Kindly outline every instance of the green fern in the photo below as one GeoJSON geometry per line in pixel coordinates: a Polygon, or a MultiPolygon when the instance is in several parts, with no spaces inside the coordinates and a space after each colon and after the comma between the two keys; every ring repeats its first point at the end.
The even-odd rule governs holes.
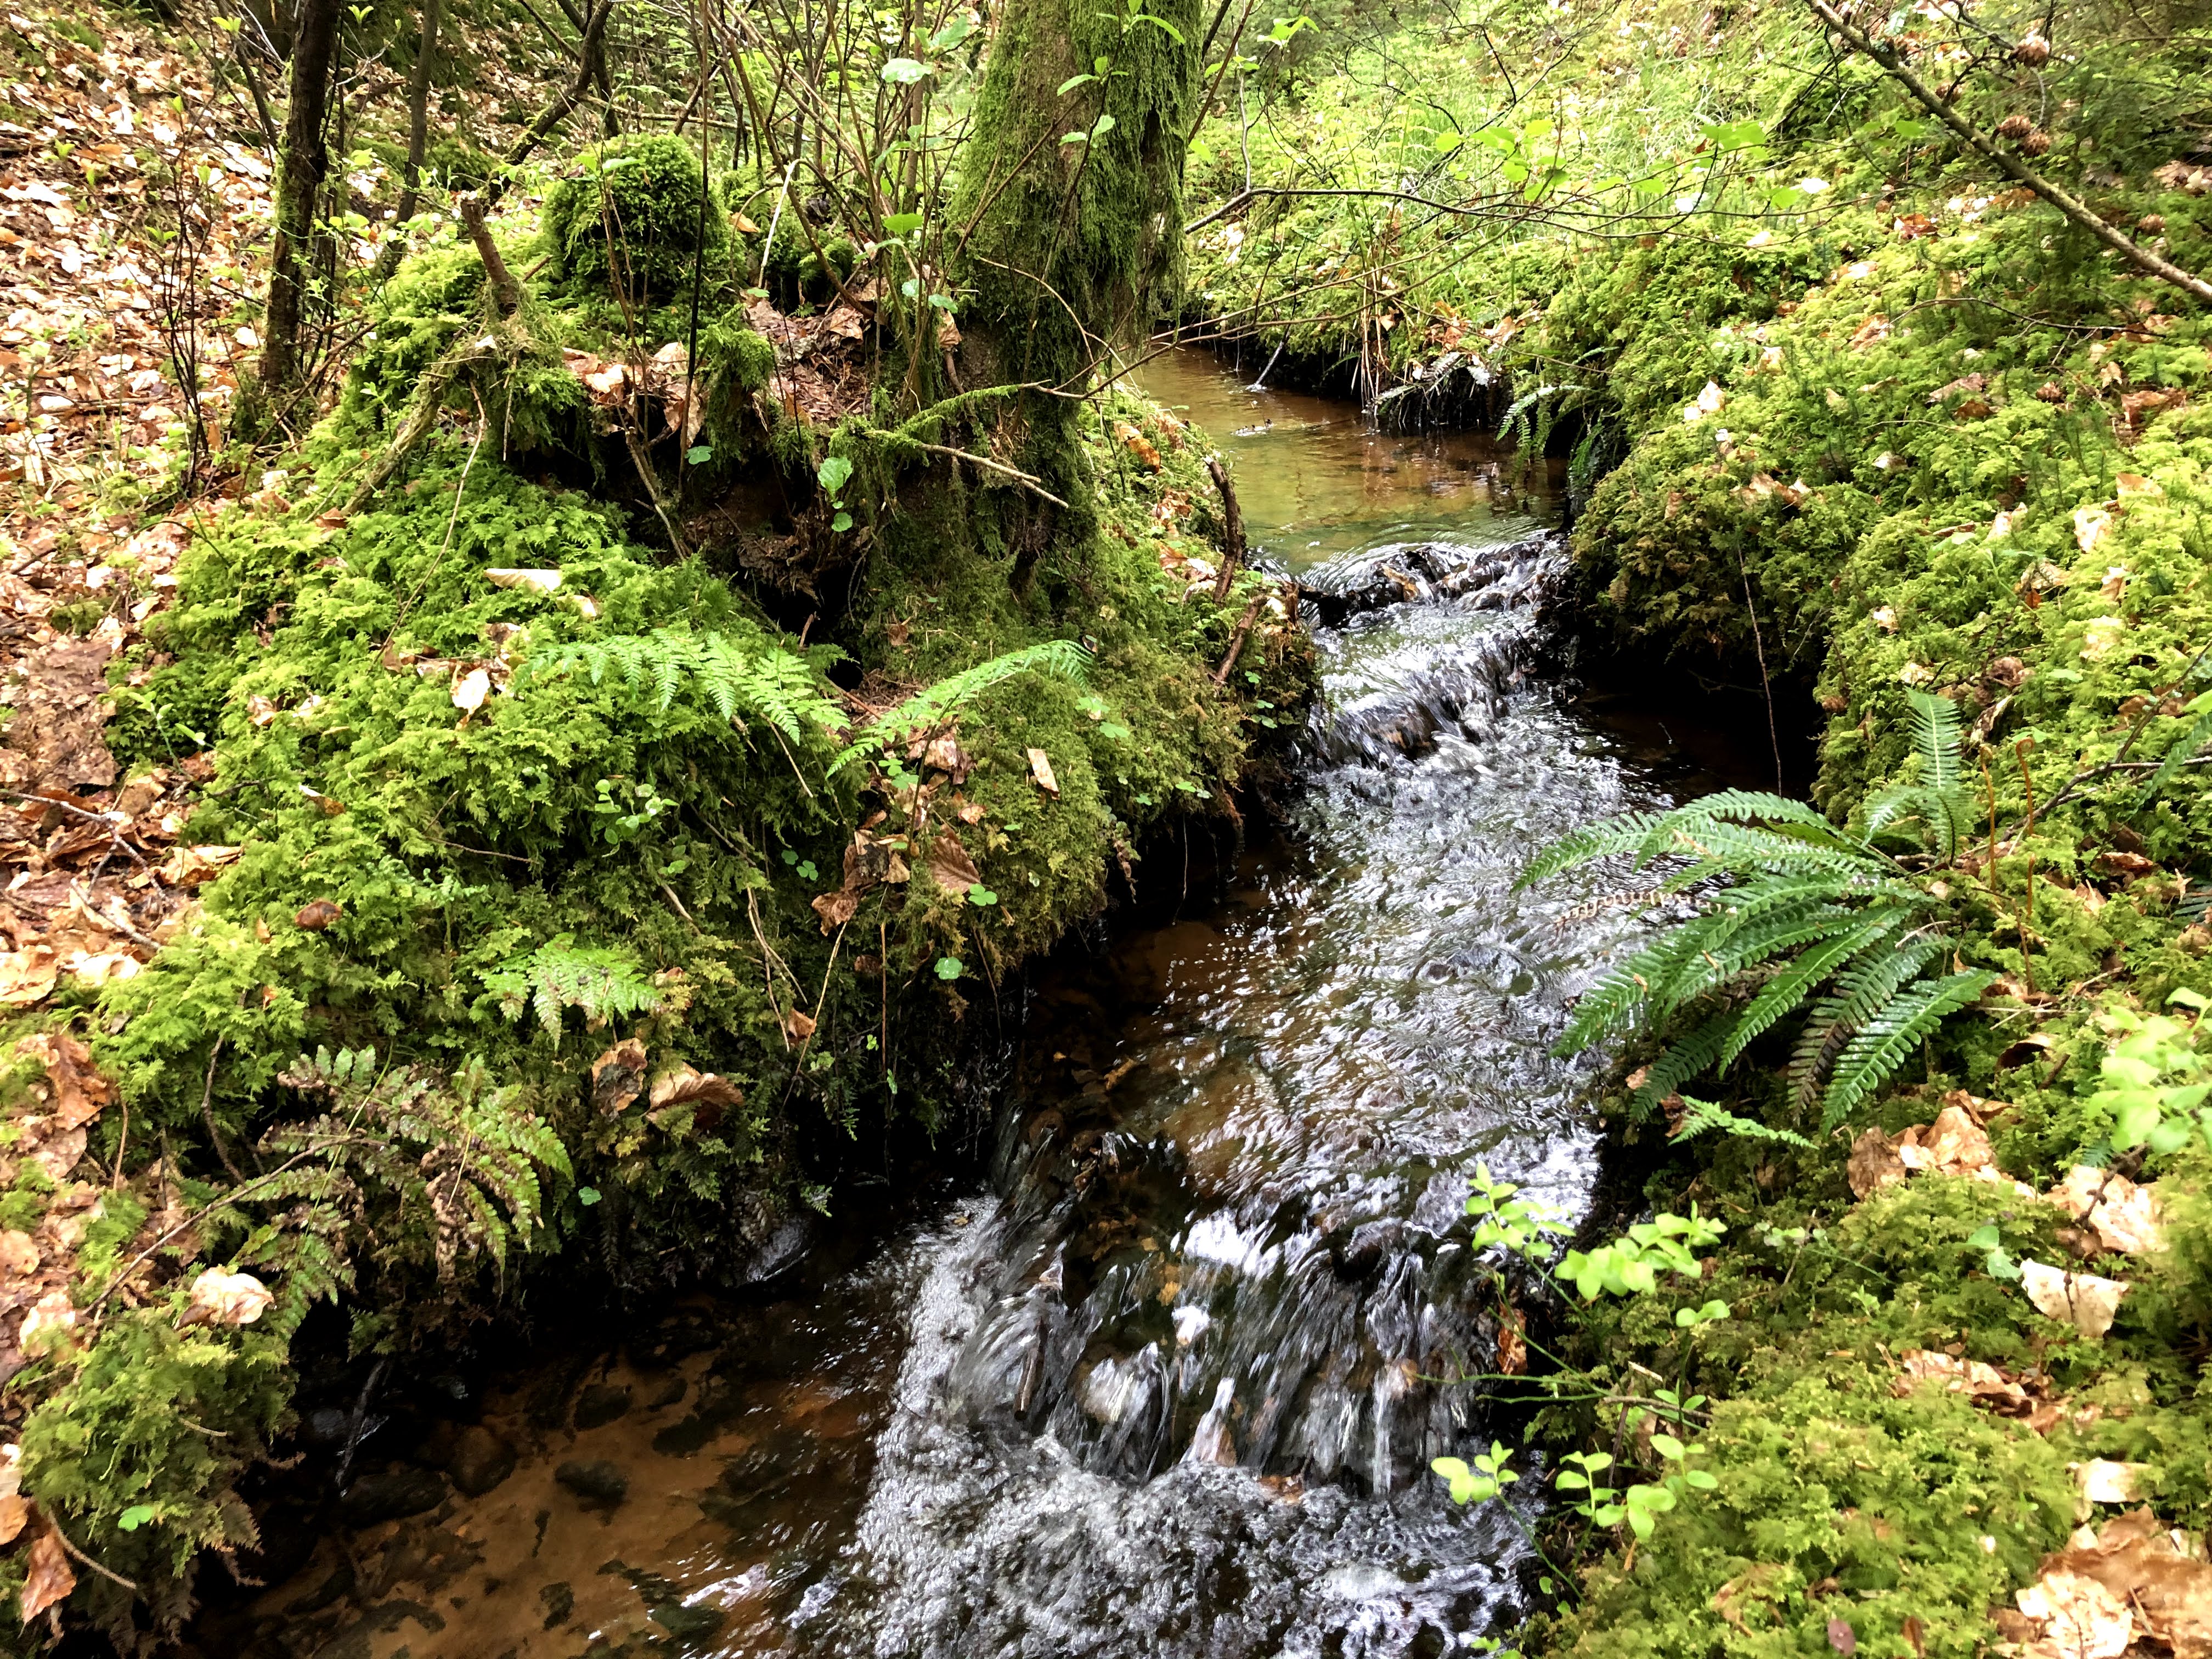
{"type": "Polygon", "coordinates": [[[1085,683],[1091,653],[1075,641],[1054,640],[991,658],[939,682],[912,696],[875,721],[833,760],[833,770],[872,759],[914,734],[939,723],[951,711],[987,689],[1027,672],[1049,673],[1079,684],[1085,683]]]}
{"type": "Polygon", "coordinates": [[[2166,750],[2160,765],[2142,787],[2138,807],[2148,805],[2212,740],[2212,690],[2192,697],[2181,712],[2197,716],[2186,732],[2166,750]]]}
{"type": "Polygon", "coordinates": [[[572,935],[564,933],[482,975],[486,985],[499,999],[501,1012],[519,1020],[526,1009],[533,1010],[545,1030],[559,1038],[566,1009],[579,1008],[593,1024],[653,1011],[662,1004],[661,992],[638,970],[634,957],[614,947],[575,945],[572,935]]]}
{"type": "Polygon", "coordinates": [[[792,742],[801,741],[810,729],[834,736],[844,727],[844,713],[822,681],[823,647],[804,656],[761,637],[750,640],[731,632],[694,633],[687,629],[662,628],[648,633],[578,641],[535,653],[525,665],[524,676],[541,678],[585,672],[595,684],[613,678],[653,698],[664,714],[688,688],[704,699],[720,717],[744,730],[748,717],[768,725],[792,742]]]}
{"type": "Polygon", "coordinates": [[[1789,1074],[1800,1110],[1821,1103],[1829,1126],[1869,1098],[1948,1014],[1970,1004],[1996,976],[1981,969],[1932,976],[1954,947],[1937,926],[1942,903],[1921,859],[1900,860],[1876,842],[1916,827],[1918,848],[1948,862],[1968,830],[1972,804],[1960,760],[1959,714],[1948,700],[1914,694],[1917,781],[1875,798],[1863,835],[1833,824],[1810,805],[1764,793],[1729,790],[1665,812],[1628,814],[1577,830],[1539,855],[1519,878],[1521,886],[1607,858],[1624,858],[1638,872],[1657,864],[1668,872],[1656,888],[1644,877],[1640,902],[1690,891],[1699,898],[1698,914],[1668,927],[1607,974],[1580,1000],[1558,1049],[1571,1054],[1617,1035],[1673,1038],[1638,1079],[1631,1108],[1639,1117],[1708,1071],[1722,1076],[1760,1038],[1793,1019],[1804,1020],[1789,1074]]]}
{"type": "Polygon", "coordinates": [[[330,1051],[300,1058],[278,1080],[300,1092],[326,1097],[329,1109],[309,1121],[289,1123],[271,1132],[262,1145],[265,1154],[283,1160],[264,1197],[306,1210],[287,1226],[312,1234],[349,1234],[389,1261],[415,1255],[424,1236],[441,1280],[452,1280],[466,1258],[483,1253],[502,1270],[513,1245],[534,1243],[544,1215],[540,1169],[574,1177],[563,1142],[543,1120],[517,1106],[519,1091],[490,1087],[489,1068],[474,1060],[449,1079],[415,1067],[380,1068],[373,1049],[330,1051]]]}
{"type": "Polygon", "coordinates": [[[1815,1144],[1796,1132],[1775,1127],[1727,1111],[1717,1104],[1686,1096],[1681,1098],[1685,1110],[1673,1138],[1684,1140],[1715,1128],[1737,1137],[1775,1142],[1809,1150],[1815,1144]]]}

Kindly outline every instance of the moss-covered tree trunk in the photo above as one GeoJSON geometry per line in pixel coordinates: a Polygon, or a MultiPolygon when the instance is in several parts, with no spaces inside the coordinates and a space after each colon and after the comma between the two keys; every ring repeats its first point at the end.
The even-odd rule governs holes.
{"type": "Polygon", "coordinates": [[[963,155],[953,222],[971,226],[956,274],[969,295],[963,313],[963,372],[968,385],[1022,383],[1040,388],[1018,400],[1023,464],[1072,506],[1066,514],[1025,499],[1006,524],[1019,585],[1051,542],[1091,534],[1092,490],[1073,438],[1078,402],[1109,349],[1139,336],[1173,294],[1180,275],[1182,171],[1200,83],[1199,0],[1152,0],[1140,10],[1113,9],[1093,0],[1009,0],[990,58],[974,131],[963,155]]]}
{"type": "Polygon", "coordinates": [[[262,392],[270,407],[281,413],[300,379],[300,343],[307,280],[306,258],[313,228],[314,205],[328,170],[325,129],[342,10],[338,0],[303,0],[297,12],[283,147],[276,191],[274,222],[258,379],[262,392]]]}

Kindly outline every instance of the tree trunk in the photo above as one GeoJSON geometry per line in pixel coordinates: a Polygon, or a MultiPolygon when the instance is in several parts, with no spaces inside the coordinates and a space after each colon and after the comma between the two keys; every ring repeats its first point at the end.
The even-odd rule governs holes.
{"type": "MultiPolygon", "coordinates": [[[[1194,43],[1203,26],[1200,0],[1157,0],[1140,15],[1085,0],[1008,0],[991,52],[951,222],[961,229],[950,263],[973,295],[960,316],[966,385],[1025,384],[1080,393],[1109,347],[1144,332],[1180,279],[1182,170],[1202,69],[1194,43]]],[[[1065,513],[1018,495],[1002,508],[1003,536],[1014,552],[1013,584],[1022,588],[1047,546],[1095,533],[1095,493],[1076,438],[1077,401],[1042,391],[1023,395],[1013,414],[1024,425],[1024,466],[1071,504],[1065,513]]]]}
{"type": "Polygon", "coordinates": [[[283,150],[276,192],[274,229],[258,379],[267,403],[277,412],[296,387],[300,373],[299,346],[315,206],[327,172],[328,157],[324,136],[341,15],[340,0],[301,0],[294,42],[283,150]]]}
{"type": "Polygon", "coordinates": [[[428,103],[441,21],[441,0],[422,0],[417,52],[410,78],[409,95],[410,137],[400,195],[392,222],[392,234],[380,252],[376,271],[379,280],[388,280],[396,270],[404,246],[400,232],[416,214],[420,202],[420,179],[428,137],[428,103]]]}

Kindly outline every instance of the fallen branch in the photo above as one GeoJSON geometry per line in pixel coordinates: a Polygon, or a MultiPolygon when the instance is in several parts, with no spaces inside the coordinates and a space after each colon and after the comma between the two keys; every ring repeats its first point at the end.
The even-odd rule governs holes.
{"type": "Polygon", "coordinates": [[[1246,542],[1238,501],[1229,473],[1218,455],[1209,455],[1205,464],[1223,500],[1224,559],[1213,590],[1216,602],[1225,602],[1236,572],[1246,554],[1246,542]]]}
{"type": "Polygon", "coordinates": [[[1929,112],[1975,152],[2109,246],[2139,270],[2179,288],[2203,301],[2212,304],[2212,283],[2176,265],[2106,222],[2083,201],[2051,182],[2016,157],[2008,155],[1972,125],[1909,67],[1894,51],[1847,20],[1829,0],[1804,0],[1811,10],[1849,46],[1869,58],[1899,84],[1929,112]]]}
{"type": "Polygon", "coordinates": [[[483,336],[446,354],[424,372],[406,416],[390,445],[350,495],[340,512],[348,518],[355,514],[399,471],[428,433],[443,405],[444,394],[459,372],[468,365],[496,355],[500,343],[494,336],[483,336]]]}
{"type": "Polygon", "coordinates": [[[1069,503],[1044,488],[1042,478],[991,459],[949,446],[925,441],[898,431],[872,429],[867,435],[884,441],[890,446],[902,446],[958,460],[963,460],[1012,479],[1046,501],[1066,511],[1069,503]]]}
{"type": "Polygon", "coordinates": [[[459,214],[484,265],[498,314],[503,318],[511,317],[520,308],[522,295],[521,285],[507,265],[488,228],[485,202],[475,193],[463,194],[458,205],[459,214]]]}
{"type": "Polygon", "coordinates": [[[1212,678],[1216,686],[1223,685],[1238,659],[1267,595],[1265,588],[1255,593],[1235,629],[1226,653],[1212,678]]]}

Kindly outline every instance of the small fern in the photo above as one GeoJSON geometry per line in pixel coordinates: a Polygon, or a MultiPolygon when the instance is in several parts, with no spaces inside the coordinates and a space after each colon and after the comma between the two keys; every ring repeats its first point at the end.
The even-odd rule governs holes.
{"type": "Polygon", "coordinates": [[[499,999],[501,1012],[519,1020],[526,1009],[534,1011],[544,1029],[559,1038],[566,1009],[580,1008],[592,1024],[649,1012],[659,1007],[664,997],[627,952],[611,947],[579,945],[566,933],[482,975],[486,985],[499,999]]]}
{"type": "Polygon", "coordinates": [[[1771,1126],[1728,1111],[1716,1103],[1683,1096],[1684,1113],[1673,1134],[1675,1139],[1686,1139],[1714,1129],[1738,1138],[1770,1141],[1808,1150],[1815,1144],[1796,1132],[1771,1126]]]}
{"type": "Polygon", "coordinates": [[[987,689],[1028,672],[1052,674],[1079,684],[1085,682],[1091,655],[1076,641],[1055,640],[994,657],[929,686],[885,714],[864,731],[833,760],[833,770],[870,760],[915,733],[939,723],[950,712],[987,689]]]}
{"type": "Polygon", "coordinates": [[[800,741],[810,729],[835,736],[845,724],[842,710],[823,685],[819,661],[761,639],[750,640],[729,632],[699,633],[662,627],[645,635],[629,635],[569,643],[533,653],[524,667],[524,676],[540,678],[584,672],[596,684],[611,677],[653,698],[663,714],[688,690],[703,698],[720,716],[743,729],[748,716],[774,728],[790,742],[800,741]]]}
{"type": "Polygon", "coordinates": [[[1917,871],[1876,844],[1917,823],[1920,849],[1948,862],[1971,824],[1972,799],[1963,779],[1957,711],[1947,700],[1914,694],[1917,780],[1875,798],[1863,836],[1838,828],[1811,806],[1778,796],[1731,789],[1666,812],[1629,813],[1574,832],[1537,857],[1519,878],[1522,887],[1603,858],[1626,856],[1636,869],[1669,860],[1672,869],[1643,899],[1698,890],[1699,913],[1667,929],[1608,973],[1582,998],[1558,1048],[1571,1054],[1620,1033],[1673,1039],[1638,1079],[1632,1106],[1639,1116],[1707,1071],[1723,1076],[1754,1041],[1794,1018],[1806,1021],[1790,1068],[1794,1096],[1802,1109],[1821,1103],[1829,1127],[1867,1100],[1948,1014],[1970,1004],[1996,976],[1981,969],[1929,976],[1954,946],[1937,927],[1942,902],[1917,871]]]}
{"type": "Polygon", "coordinates": [[[330,1051],[300,1058],[278,1080],[300,1092],[326,1097],[329,1109],[308,1121],[285,1124],[264,1139],[264,1151],[286,1164],[268,1197],[301,1204],[325,1218],[313,1231],[355,1231],[389,1260],[407,1258],[424,1228],[440,1279],[451,1280],[469,1256],[486,1253],[502,1270],[513,1244],[532,1243],[544,1213],[540,1169],[573,1178],[571,1162],[559,1136],[538,1116],[517,1108],[515,1090],[491,1088],[488,1069],[473,1060],[448,1079],[413,1066],[380,1069],[373,1049],[330,1051]]]}
{"type": "Polygon", "coordinates": [[[2186,731],[2166,750],[2160,763],[2142,787],[2138,806],[2147,806],[2212,740],[2212,690],[2195,696],[2182,709],[2182,714],[2196,717],[2186,731]]]}

